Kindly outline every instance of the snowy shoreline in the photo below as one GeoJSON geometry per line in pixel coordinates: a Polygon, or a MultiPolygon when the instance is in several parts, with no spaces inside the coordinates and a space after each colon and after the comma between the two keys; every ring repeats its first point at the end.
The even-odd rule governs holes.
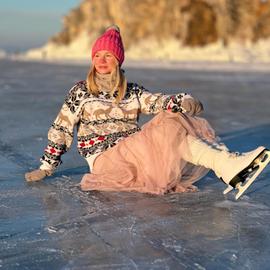
{"type": "MultiPolygon", "coordinates": [[[[126,59],[123,65],[123,68],[134,68],[165,69],[170,69],[175,70],[179,69],[188,70],[194,70],[217,71],[225,71],[230,72],[234,71],[253,72],[270,72],[270,63],[261,63],[257,62],[253,63],[239,62],[212,61],[175,61],[153,60],[134,60],[126,59]]],[[[7,55],[0,60],[6,59],[5,60],[25,62],[43,63],[59,65],[89,66],[91,63],[91,59],[88,60],[84,58],[85,59],[37,59],[22,57],[19,55],[7,55]]]]}
{"type": "MultiPolygon", "coordinates": [[[[180,44],[178,39],[168,39],[165,44],[150,38],[142,42],[135,44],[126,50],[125,54],[126,58],[123,67],[141,68],[162,69],[208,70],[213,71],[217,70],[226,71],[270,71],[270,38],[262,40],[255,43],[248,42],[244,43],[240,43],[232,42],[225,47],[220,41],[203,47],[187,47],[180,44]]],[[[68,46],[59,45],[49,42],[43,46],[38,48],[33,48],[27,51],[16,54],[3,54],[2,58],[21,61],[57,64],[82,65],[90,65],[91,61],[91,40],[87,33],[83,33],[68,46]]]]}

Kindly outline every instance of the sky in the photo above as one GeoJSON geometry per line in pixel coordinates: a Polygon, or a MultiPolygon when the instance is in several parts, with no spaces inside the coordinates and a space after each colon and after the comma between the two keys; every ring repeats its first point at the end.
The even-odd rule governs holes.
{"type": "Polygon", "coordinates": [[[67,14],[69,10],[78,6],[82,0],[45,0],[41,1],[37,0],[0,0],[0,49],[3,49],[8,52],[21,52],[29,49],[39,47],[46,43],[49,38],[62,30],[62,17],[67,14]]]}

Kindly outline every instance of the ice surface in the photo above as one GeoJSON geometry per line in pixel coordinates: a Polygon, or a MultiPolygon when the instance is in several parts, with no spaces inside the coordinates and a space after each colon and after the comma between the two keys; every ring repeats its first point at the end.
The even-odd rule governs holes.
{"type": "MultiPolygon", "coordinates": [[[[0,98],[1,102],[0,155],[0,269],[180,269],[269,269],[270,259],[270,210],[270,171],[268,167],[244,196],[235,202],[233,194],[223,195],[224,186],[211,172],[197,184],[200,190],[196,193],[157,196],[135,193],[81,192],[77,186],[82,176],[88,170],[86,164],[76,151],[75,146],[63,157],[63,163],[55,175],[40,183],[27,184],[23,178],[25,172],[38,166],[38,160],[46,144],[47,131],[62,103],[66,92],[77,81],[84,79],[87,73],[87,66],[75,66],[46,64],[0,60],[0,98]]],[[[232,150],[247,151],[259,145],[270,146],[270,76],[270,72],[233,72],[193,70],[141,69],[129,68],[125,71],[129,79],[137,82],[152,90],[174,93],[186,90],[201,99],[205,108],[205,116],[232,150]]],[[[141,117],[141,123],[146,121],[149,117],[141,117]]]]}

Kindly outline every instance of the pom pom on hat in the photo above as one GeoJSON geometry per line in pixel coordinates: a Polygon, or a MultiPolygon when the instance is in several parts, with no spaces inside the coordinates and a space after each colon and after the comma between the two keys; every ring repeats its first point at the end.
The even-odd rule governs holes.
{"type": "Polygon", "coordinates": [[[117,59],[119,63],[119,66],[121,66],[124,60],[124,48],[121,36],[119,27],[117,25],[113,25],[109,27],[108,27],[104,33],[104,34],[99,37],[95,42],[92,48],[92,59],[97,52],[102,50],[106,50],[112,53],[117,59]]]}
{"type": "Polygon", "coordinates": [[[109,26],[106,30],[105,32],[109,30],[112,30],[113,29],[119,32],[120,34],[120,28],[116,25],[111,25],[113,26],[109,26]]]}

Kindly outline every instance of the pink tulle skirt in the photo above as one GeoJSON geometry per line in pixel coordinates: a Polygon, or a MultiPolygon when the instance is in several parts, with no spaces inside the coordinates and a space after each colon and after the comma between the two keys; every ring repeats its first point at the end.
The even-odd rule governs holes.
{"type": "Polygon", "coordinates": [[[215,142],[215,135],[213,130],[209,124],[205,119],[197,117],[191,117],[184,114],[167,112],[161,112],[150,121],[143,126],[141,131],[126,138],[121,141],[115,146],[107,150],[97,157],[94,163],[92,173],[85,174],[82,179],[81,184],[82,190],[122,191],[135,191],[156,194],[162,194],[170,192],[183,192],[189,190],[193,183],[198,180],[208,172],[208,169],[200,166],[195,166],[190,163],[186,162],[182,155],[190,155],[187,140],[187,134],[207,141],[211,143],[215,142]]]}

